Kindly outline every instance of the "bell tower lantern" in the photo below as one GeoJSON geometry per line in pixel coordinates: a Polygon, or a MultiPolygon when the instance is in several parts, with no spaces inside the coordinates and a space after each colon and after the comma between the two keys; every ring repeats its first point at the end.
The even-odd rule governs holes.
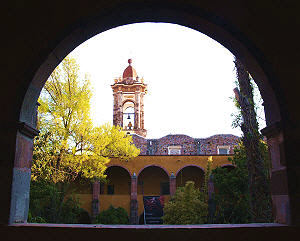
{"type": "Polygon", "coordinates": [[[146,137],[147,132],[144,128],[144,96],[147,91],[147,86],[144,82],[143,78],[139,78],[136,71],[132,66],[132,60],[130,59],[128,60],[129,66],[123,71],[123,76],[118,78],[114,80],[114,84],[111,85],[113,92],[114,99],[113,112],[113,124],[118,125],[122,127],[124,131],[131,134],[135,133],[141,136],[146,137]]]}

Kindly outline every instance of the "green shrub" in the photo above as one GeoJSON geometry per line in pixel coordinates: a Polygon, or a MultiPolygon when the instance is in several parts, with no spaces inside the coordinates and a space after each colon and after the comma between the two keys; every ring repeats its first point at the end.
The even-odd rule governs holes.
{"type": "MultiPolygon", "coordinates": [[[[214,200],[216,207],[216,211],[213,223],[247,223],[251,222],[250,204],[249,195],[249,185],[248,176],[247,161],[246,154],[244,146],[240,144],[236,149],[235,147],[233,159],[229,158],[229,159],[235,167],[231,170],[219,167],[212,171],[214,184],[216,191],[214,200]]],[[[265,170],[267,176],[270,166],[270,162],[268,154],[268,150],[266,144],[260,141],[260,148],[264,158],[265,167],[264,172],[265,170]]],[[[266,212],[271,212],[271,204],[270,199],[265,199],[261,205],[263,209],[264,207],[266,212]]]]}
{"type": "Polygon", "coordinates": [[[176,192],[169,202],[165,204],[163,220],[164,224],[201,224],[206,223],[207,219],[208,210],[208,206],[205,200],[205,194],[198,189],[194,188],[194,181],[187,181],[185,187],[181,187],[177,188],[176,192]]]}
{"type": "Polygon", "coordinates": [[[71,196],[64,200],[64,193],[60,191],[57,185],[53,183],[41,182],[31,182],[30,199],[30,206],[28,218],[28,222],[37,223],[68,223],[73,224],[82,223],[87,224],[91,223],[90,217],[86,210],[81,208],[79,202],[75,197],[71,196]]]}
{"type": "Polygon", "coordinates": [[[78,200],[77,200],[73,197],[68,197],[63,203],[60,215],[60,222],[63,223],[67,223],[72,224],[79,223],[79,218],[81,211],[78,200]]]}
{"type": "Polygon", "coordinates": [[[120,207],[116,208],[115,208],[112,206],[111,205],[108,209],[101,212],[100,213],[95,219],[95,223],[104,224],[129,224],[129,218],[127,213],[125,209],[120,207]]]}

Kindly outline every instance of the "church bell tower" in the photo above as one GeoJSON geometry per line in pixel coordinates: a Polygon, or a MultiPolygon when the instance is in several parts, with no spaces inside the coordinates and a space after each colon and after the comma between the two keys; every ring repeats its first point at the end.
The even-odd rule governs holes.
{"type": "Polygon", "coordinates": [[[115,84],[111,85],[113,92],[114,99],[113,112],[113,124],[121,126],[128,134],[137,134],[146,138],[147,132],[144,128],[144,96],[147,91],[147,86],[144,82],[144,80],[139,78],[136,71],[132,66],[132,60],[130,59],[128,60],[129,66],[123,71],[123,76],[118,78],[114,80],[115,84]]]}

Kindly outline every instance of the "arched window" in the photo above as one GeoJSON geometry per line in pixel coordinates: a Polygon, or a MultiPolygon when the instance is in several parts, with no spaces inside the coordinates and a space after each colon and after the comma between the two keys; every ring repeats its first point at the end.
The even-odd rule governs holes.
{"type": "Polygon", "coordinates": [[[126,102],[123,107],[123,128],[126,130],[133,130],[135,128],[134,125],[135,118],[134,107],[134,103],[130,102],[126,102]]]}

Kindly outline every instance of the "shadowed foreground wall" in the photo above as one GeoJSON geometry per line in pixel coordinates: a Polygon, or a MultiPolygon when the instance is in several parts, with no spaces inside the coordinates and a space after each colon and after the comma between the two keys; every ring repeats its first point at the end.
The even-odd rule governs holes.
{"type": "MultiPolygon", "coordinates": [[[[201,1],[189,0],[154,0],[144,1],[132,0],[116,1],[93,0],[87,1],[35,1],[7,1],[2,3],[1,26],[2,33],[1,86],[0,144],[1,148],[0,171],[0,186],[1,190],[0,203],[1,210],[0,223],[0,235],[8,240],[84,240],[88,237],[114,240],[118,238],[134,240],[228,240],[295,240],[295,237],[300,237],[300,167],[299,148],[300,144],[300,128],[299,89],[298,85],[300,60],[299,55],[300,36],[296,34],[300,25],[300,19],[298,1],[293,0],[289,1],[270,0],[258,1],[241,1],[235,0],[223,1],[205,0],[201,1]],[[272,192],[280,204],[289,196],[290,223],[295,226],[283,227],[244,227],[209,229],[93,229],[82,228],[18,227],[8,226],[11,208],[12,186],[20,187],[13,180],[13,175],[25,177],[28,169],[30,148],[25,148],[21,159],[16,154],[17,137],[21,132],[27,136],[34,131],[18,122],[31,123],[35,101],[43,84],[56,65],[72,50],[85,40],[104,30],[124,24],[145,21],[152,21],[177,23],[197,29],[217,40],[226,47],[244,63],[261,89],[267,116],[267,124],[272,127],[269,131],[269,136],[273,138],[271,145],[276,144],[272,155],[278,158],[279,169],[275,170],[272,179],[272,192]]],[[[19,192],[25,201],[26,195],[16,188],[13,193],[19,192]]]]}

